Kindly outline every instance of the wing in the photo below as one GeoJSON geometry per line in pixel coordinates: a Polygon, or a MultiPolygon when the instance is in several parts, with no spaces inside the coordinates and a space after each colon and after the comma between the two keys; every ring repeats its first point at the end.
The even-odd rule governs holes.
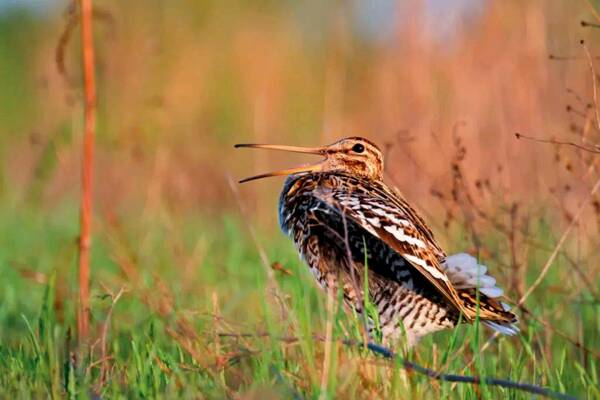
{"type": "Polygon", "coordinates": [[[468,319],[474,318],[473,311],[465,306],[439,262],[446,255],[435,241],[433,235],[424,222],[412,208],[396,193],[379,183],[365,182],[356,178],[337,175],[321,181],[317,189],[313,190],[311,194],[332,210],[341,214],[342,218],[347,218],[357,224],[365,230],[382,241],[400,255],[419,273],[429,281],[445,299],[459,311],[463,312],[468,319]]]}

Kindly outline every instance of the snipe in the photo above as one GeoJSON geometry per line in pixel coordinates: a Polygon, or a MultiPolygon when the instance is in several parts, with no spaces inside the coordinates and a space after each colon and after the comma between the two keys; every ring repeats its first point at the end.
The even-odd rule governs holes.
{"type": "MultiPolygon", "coordinates": [[[[257,144],[239,144],[235,146],[315,154],[325,158],[317,163],[263,174],[244,179],[240,182],[273,176],[288,175],[281,194],[279,204],[279,217],[282,230],[292,238],[298,250],[321,287],[342,290],[345,304],[359,314],[363,312],[365,301],[362,297],[366,265],[369,301],[377,311],[378,323],[385,342],[399,339],[405,332],[408,346],[415,345],[422,336],[442,329],[454,327],[459,321],[473,322],[478,319],[486,325],[504,334],[511,335],[517,333],[516,318],[507,305],[499,300],[503,290],[497,288],[495,279],[486,274],[486,267],[478,264],[476,258],[464,253],[448,256],[437,243],[433,234],[419,214],[406,202],[398,191],[383,182],[383,156],[378,147],[369,140],[359,137],[349,137],[323,147],[307,148],[292,146],[257,144]]],[[[369,320],[369,329],[374,329],[375,321],[369,320]]]]}

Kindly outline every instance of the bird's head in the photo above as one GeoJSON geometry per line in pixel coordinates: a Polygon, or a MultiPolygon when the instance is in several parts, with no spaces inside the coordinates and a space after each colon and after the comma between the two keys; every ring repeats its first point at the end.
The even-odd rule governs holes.
{"type": "Polygon", "coordinates": [[[341,172],[371,180],[383,180],[383,156],[378,147],[370,141],[361,137],[347,137],[327,146],[317,147],[303,147],[280,145],[258,144],[235,144],[236,148],[244,147],[265,149],[321,155],[325,158],[318,163],[303,165],[298,167],[266,173],[246,178],[239,182],[246,182],[251,180],[275,176],[288,175],[311,172],[341,172]]]}

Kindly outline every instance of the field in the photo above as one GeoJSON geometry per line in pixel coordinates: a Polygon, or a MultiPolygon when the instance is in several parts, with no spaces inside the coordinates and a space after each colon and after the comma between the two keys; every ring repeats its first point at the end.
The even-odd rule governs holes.
{"type": "Polygon", "coordinates": [[[223,2],[97,0],[94,17],[98,95],[91,256],[90,338],[79,341],[77,328],[79,208],[83,126],[83,94],[80,47],[77,9],[58,2],[41,9],[0,7],[0,391],[0,398],[233,398],[237,399],[320,398],[385,398],[530,399],[532,394],[493,385],[444,382],[405,368],[404,359],[438,372],[528,383],[579,398],[600,398],[600,149],[600,105],[597,98],[600,48],[600,4],[593,1],[519,1],[457,2],[456,10],[435,1],[353,3],[223,2]],[[281,178],[238,185],[238,178],[314,160],[255,151],[233,150],[233,144],[246,141],[316,146],[359,133],[379,143],[386,153],[386,177],[421,211],[448,253],[468,251],[491,269],[520,319],[520,335],[500,338],[481,325],[468,325],[429,336],[410,351],[389,360],[364,347],[360,320],[345,312],[338,300],[320,291],[290,242],[278,229],[276,210],[281,178]]]}

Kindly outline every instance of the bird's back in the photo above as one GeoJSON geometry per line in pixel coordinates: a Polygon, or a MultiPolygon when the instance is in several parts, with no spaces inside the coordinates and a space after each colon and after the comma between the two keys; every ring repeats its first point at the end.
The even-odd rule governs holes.
{"type": "Polygon", "coordinates": [[[364,267],[368,268],[369,299],[376,306],[385,336],[393,337],[405,330],[413,342],[426,333],[453,326],[461,313],[473,309],[482,316],[509,324],[515,317],[503,309],[499,302],[481,295],[479,306],[471,304],[478,296],[469,286],[456,290],[451,280],[455,266],[448,267],[443,263],[446,256],[421,217],[394,191],[381,182],[367,180],[341,173],[323,172],[292,176],[287,179],[280,197],[279,212],[281,229],[292,238],[320,285],[326,288],[333,284],[342,289],[348,306],[360,312],[364,302],[360,294],[363,283],[364,267]]]}

